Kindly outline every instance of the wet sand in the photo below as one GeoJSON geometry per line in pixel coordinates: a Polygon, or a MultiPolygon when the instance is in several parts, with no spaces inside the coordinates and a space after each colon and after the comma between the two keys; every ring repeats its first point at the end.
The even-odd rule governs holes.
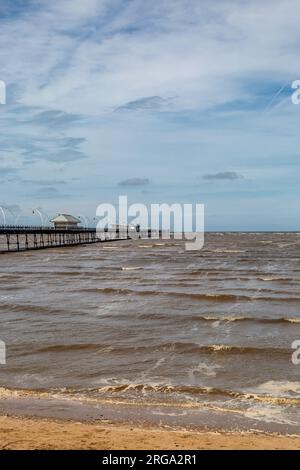
{"type": "Polygon", "coordinates": [[[15,450],[53,449],[62,450],[77,449],[86,450],[90,449],[99,450],[152,450],[217,449],[227,450],[232,449],[247,449],[251,450],[258,449],[300,449],[300,437],[246,433],[225,433],[184,431],[145,427],[134,427],[127,425],[115,425],[103,423],[89,424],[79,422],[26,418],[22,418],[2,416],[0,420],[0,448],[15,450]]]}

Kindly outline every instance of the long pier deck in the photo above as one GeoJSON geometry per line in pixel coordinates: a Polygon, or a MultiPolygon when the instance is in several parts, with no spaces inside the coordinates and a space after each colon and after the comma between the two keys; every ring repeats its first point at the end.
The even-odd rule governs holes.
{"type": "MultiPolygon", "coordinates": [[[[0,226],[0,253],[15,252],[60,247],[72,246],[114,241],[123,240],[141,237],[143,233],[130,233],[130,231],[125,232],[104,230],[101,232],[97,231],[96,228],[85,228],[59,229],[52,227],[18,226],[0,226]]],[[[144,236],[151,238],[151,231],[145,231],[144,236]]]]}

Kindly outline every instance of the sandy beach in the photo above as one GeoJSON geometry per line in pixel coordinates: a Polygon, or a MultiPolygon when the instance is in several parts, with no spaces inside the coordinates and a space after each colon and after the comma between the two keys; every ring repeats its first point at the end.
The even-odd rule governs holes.
{"type": "Polygon", "coordinates": [[[77,449],[84,450],[154,450],[215,449],[227,450],[232,449],[246,449],[250,450],[261,449],[275,450],[284,449],[300,449],[300,437],[246,433],[225,433],[170,430],[157,428],[133,427],[129,425],[113,425],[104,423],[90,424],[75,422],[1,416],[0,421],[0,446],[1,450],[7,449],[16,450],[52,449],[63,450],[77,449]]]}

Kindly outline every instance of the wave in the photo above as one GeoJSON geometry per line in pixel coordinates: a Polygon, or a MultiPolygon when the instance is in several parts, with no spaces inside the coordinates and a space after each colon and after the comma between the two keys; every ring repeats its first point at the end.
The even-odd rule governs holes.
{"type": "Polygon", "coordinates": [[[21,344],[11,348],[11,352],[15,357],[33,355],[41,353],[55,353],[81,351],[94,351],[100,354],[112,353],[118,355],[122,354],[124,356],[133,352],[136,354],[150,351],[176,352],[188,354],[198,353],[211,354],[218,354],[243,355],[247,354],[284,355],[291,355],[290,349],[249,346],[226,344],[211,344],[203,345],[195,343],[183,342],[175,342],[173,343],[149,344],[149,346],[141,345],[123,345],[113,346],[109,344],[86,343],[54,344],[45,345],[41,347],[35,348],[30,344],[21,344]],[[24,346],[26,346],[26,352],[24,352],[24,346]]]}
{"type": "Polygon", "coordinates": [[[295,302],[300,302],[300,297],[288,297],[254,296],[240,295],[236,294],[214,293],[199,293],[201,294],[193,293],[152,290],[136,290],[125,288],[104,287],[106,288],[84,288],[76,290],[82,292],[109,294],[136,295],[139,296],[163,296],[181,298],[185,298],[193,300],[202,300],[220,302],[247,301],[247,302],[256,301],[267,301],[286,302],[290,303],[295,302]]]}
{"type": "Polygon", "coordinates": [[[130,271],[141,270],[144,268],[139,266],[135,267],[126,267],[122,266],[121,270],[124,271],[130,271]]]}
{"type": "MultiPolygon", "coordinates": [[[[176,315],[176,322],[188,322],[227,323],[237,323],[241,322],[259,324],[295,324],[300,323],[300,317],[295,318],[279,317],[262,317],[238,316],[229,316],[223,315],[219,316],[213,315],[176,315]]],[[[153,320],[168,320],[173,322],[174,318],[168,313],[152,313],[144,312],[137,316],[138,319],[153,320]]]]}
{"type": "Polygon", "coordinates": [[[209,352],[237,354],[277,354],[285,354],[283,355],[290,354],[290,350],[282,348],[269,348],[265,347],[245,346],[235,345],[219,344],[212,344],[214,345],[200,346],[196,349],[203,352],[209,352]]]}
{"type": "MultiPolygon", "coordinates": [[[[291,406],[300,406],[300,397],[284,396],[261,393],[253,391],[233,390],[215,387],[200,387],[192,385],[185,385],[181,384],[177,385],[154,383],[125,383],[104,385],[96,388],[80,389],[34,389],[11,389],[0,387],[0,399],[15,398],[50,398],[74,400],[98,402],[102,402],[103,399],[117,398],[134,398],[134,404],[137,404],[136,398],[140,397],[146,405],[176,406],[180,407],[197,408],[202,407],[203,403],[199,401],[190,401],[190,397],[210,397],[215,400],[220,398],[232,400],[239,400],[241,404],[247,404],[254,401],[264,403],[291,406]],[[153,402],[153,398],[159,399],[160,395],[174,395],[175,401],[167,401],[153,402]],[[186,400],[177,401],[180,397],[186,400]]],[[[213,402],[204,402],[208,407],[213,406],[213,402]]],[[[239,408],[234,407],[235,412],[239,412],[239,408]]],[[[123,401],[124,405],[128,402],[123,401]]]]}
{"type": "Polygon", "coordinates": [[[243,316],[200,316],[192,315],[194,316],[187,318],[193,321],[216,322],[239,322],[262,323],[268,324],[295,323],[300,323],[300,318],[287,318],[283,317],[275,318],[274,317],[268,318],[269,317],[258,318],[243,316]]]}
{"type": "Polygon", "coordinates": [[[92,391],[102,394],[110,393],[113,394],[123,394],[130,391],[139,392],[147,392],[167,394],[197,395],[221,396],[231,398],[246,400],[253,400],[261,402],[294,405],[300,405],[300,397],[295,397],[263,394],[247,391],[237,391],[214,387],[202,387],[186,385],[153,384],[131,383],[125,383],[118,385],[106,385],[92,391]]]}
{"type": "Polygon", "coordinates": [[[261,394],[265,395],[269,395],[282,397],[282,396],[290,398],[294,398],[294,395],[298,395],[300,401],[300,382],[282,381],[278,381],[272,380],[267,382],[266,382],[257,386],[250,391],[261,394]]]}
{"type": "Polygon", "coordinates": [[[229,249],[222,249],[216,248],[218,249],[208,250],[206,251],[209,253],[240,253],[244,253],[248,250],[229,249]]]}

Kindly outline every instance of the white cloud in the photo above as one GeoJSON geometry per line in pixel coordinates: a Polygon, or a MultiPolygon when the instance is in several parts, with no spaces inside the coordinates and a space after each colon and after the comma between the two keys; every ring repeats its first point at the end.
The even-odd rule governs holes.
{"type": "Polygon", "coordinates": [[[203,109],[243,97],[245,93],[243,81],[259,76],[263,79],[275,79],[279,81],[296,72],[295,57],[300,38],[297,16],[299,8],[298,2],[291,0],[287,3],[280,0],[261,2],[256,0],[248,3],[233,1],[224,1],[217,6],[208,1],[164,0],[158,6],[151,1],[135,0],[131,2],[94,0],[56,1],[40,3],[44,6],[18,18],[4,21],[0,31],[2,72],[10,80],[22,86],[24,93],[21,101],[26,105],[43,106],[76,113],[99,114],[128,102],[147,96],[178,96],[177,105],[179,109],[203,109]]]}

